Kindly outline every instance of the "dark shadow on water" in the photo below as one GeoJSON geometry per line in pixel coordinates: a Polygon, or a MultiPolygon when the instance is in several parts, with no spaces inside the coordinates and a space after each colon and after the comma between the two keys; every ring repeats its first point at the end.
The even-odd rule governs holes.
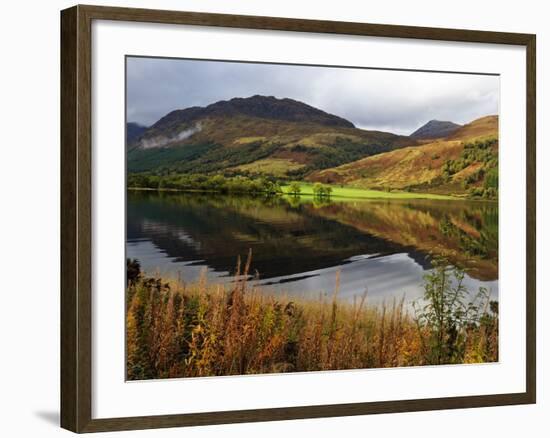
{"type": "Polygon", "coordinates": [[[58,411],[38,411],[34,413],[38,418],[51,425],[58,426],[60,425],[60,415],[58,411]]]}
{"type": "Polygon", "coordinates": [[[319,277],[319,274],[312,274],[310,275],[294,276],[289,278],[285,278],[277,281],[268,281],[261,284],[266,286],[271,285],[282,284],[290,282],[302,280],[310,278],[319,277]]]}

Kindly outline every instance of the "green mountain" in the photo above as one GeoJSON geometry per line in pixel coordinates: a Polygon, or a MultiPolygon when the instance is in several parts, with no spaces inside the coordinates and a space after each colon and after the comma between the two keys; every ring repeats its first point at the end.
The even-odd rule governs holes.
{"type": "Polygon", "coordinates": [[[279,178],[300,179],[316,171],[337,166],[376,154],[408,146],[413,146],[418,143],[408,137],[377,131],[368,131],[356,128],[350,121],[295,100],[256,95],[248,98],[236,98],[226,101],[220,101],[205,107],[194,107],[170,112],[129,143],[127,159],[128,171],[133,172],[174,173],[214,173],[254,175],[271,175],[279,178]]]}

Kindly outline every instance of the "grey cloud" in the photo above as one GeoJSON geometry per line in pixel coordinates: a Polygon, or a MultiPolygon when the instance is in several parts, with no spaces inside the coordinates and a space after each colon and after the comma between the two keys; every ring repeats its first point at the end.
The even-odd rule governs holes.
{"type": "Polygon", "coordinates": [[[171,110],[195,106],[204,106],[217,101],[257,94],[294,98],[352,121],[358,127],[408,134],[431,119],[449,120],[459,123],[466,123],[481,116],[498,113],[499,93],[499,78],[495,76],[340,68],[278,65],[146,58],[127,58],[127,119],[149,126],[171,110]]]}

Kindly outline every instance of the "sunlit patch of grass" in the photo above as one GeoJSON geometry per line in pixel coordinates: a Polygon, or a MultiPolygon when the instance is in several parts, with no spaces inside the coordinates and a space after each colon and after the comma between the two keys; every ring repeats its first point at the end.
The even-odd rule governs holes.
{"type": "Polygon", "coordinates": [[[266,137],[260,136],[255,136],[253,137],[242,137],[238,138],[233,142],[236,144],[242,144],[253,143],[257,142],[266,141],[266,137]]]}
{"type": "MultiPolygon", "coordinates": [[[[389,191],[365,189],[334,185],[329,185],[333,188],[331,197],[342,198],[348,198],[359,199],[363,198],[374,199],[429,199],[452,200],[461,199],[453,196],[426,193],[421,193],[398,191],[389,191]]],[[[313,184],[301,183],[300,186],[301,190],[300,195],[313,196],[313,184]]],[[[284,193],[289,194],[289,186],[286,185],[282,187],[284,193]]]]}
{"type": "Polygon", "coordinates": [[[266,158],[264,159],[258,160],[251,163],[238,166],[233,169],[235,170],[248,172],[252,174],[260,174],[271,175],[277,177],[285,177],[289,171],[298,170],[305,166],[288,159],[280,158],[266,158]]]}

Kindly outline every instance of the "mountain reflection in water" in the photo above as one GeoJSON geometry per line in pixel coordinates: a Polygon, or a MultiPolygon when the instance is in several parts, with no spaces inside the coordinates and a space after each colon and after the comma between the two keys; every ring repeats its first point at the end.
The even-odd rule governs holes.
{"type": "Polygon", "coordinates": [[[311,198],[260,198],[182,193],[129,192],[127,200],[127,257],[138,259],[146,273],[180,278],[187,282],[195,282],[205,268],[210,281],[232,282],[238,255],[245,259],[250,249],[253,255],[251,269],[265,289],[274,292],[316,297],[320,294],[332,295],[335,285],[336,272],[340,271],[339,297],[350,300],[368,290],[368,298],[371,302],[405,297],[409,300],[422,296],[422,276],[430,269],[432,256],[444,256],[453,264],[466,270],[465,284],[471,291],[483,286],[489,288],[493,297],[498,296],[498,204],[482,202],[411,200],[335,200],[322,204],[312,202],[311,198]]]}

